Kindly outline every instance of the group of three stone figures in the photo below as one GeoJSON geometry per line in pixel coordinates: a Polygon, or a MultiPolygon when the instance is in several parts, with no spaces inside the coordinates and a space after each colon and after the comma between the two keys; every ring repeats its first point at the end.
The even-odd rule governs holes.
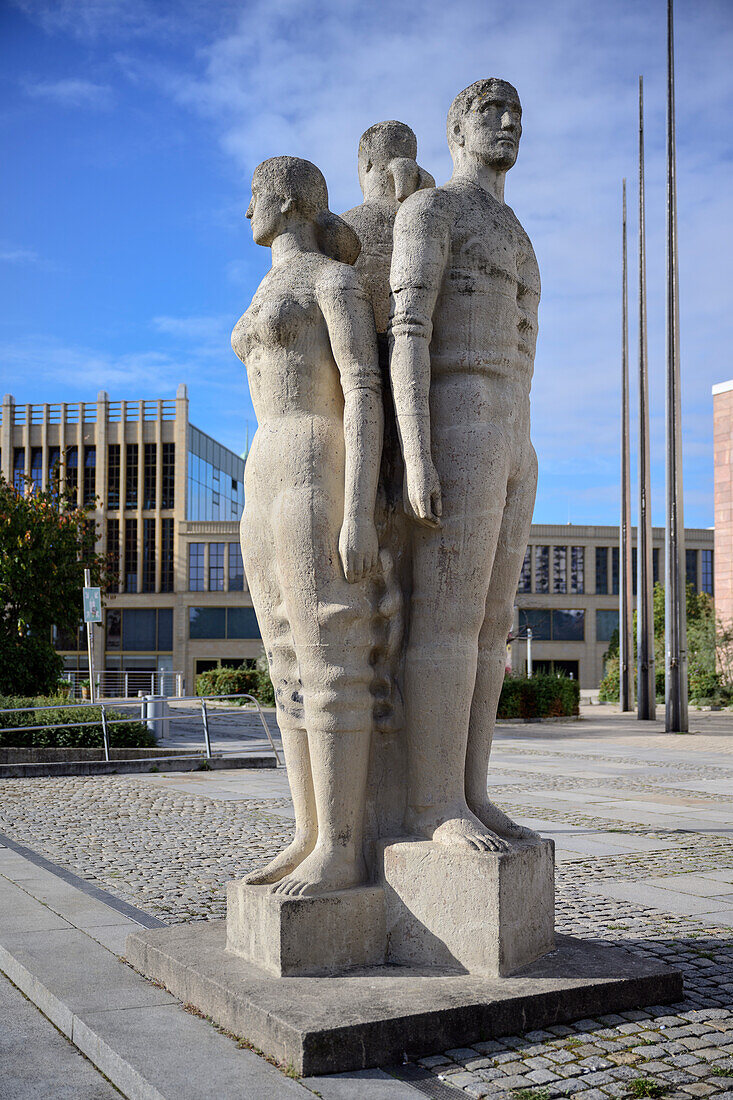
{"type": "Polygon", "coordinates": [[[312,162],[285,156],[267,160],[255,169],[248,213],[255,242],[272,249],[272,266],[233,332],[232,347],[246,366],[258,427],[246,464],[242,545],[244,565],[270,668],[295,812],[295,840],[269,864],[244,880],[295,897],[347,889],[370,879],[370,838],[403,835],[479,852],[505,851],[510,840],[535,838],[492,804],[487,795],[488,762],[516,590],[535,500],[537,464],[529,433],[529,401],[541,287],[531,242],[503,197],[505,174],[516,161],[521,131],[521,103],[512,85],[494,78],[477,81],[457,96],[448,113],[447,135],[455,171],[443,187],[418,165],[416,135],[402,122],[380,122],[365,132],[359,144],[358,171],[365,202],[339,217],[329,211],[326,181],[312,162]]]}

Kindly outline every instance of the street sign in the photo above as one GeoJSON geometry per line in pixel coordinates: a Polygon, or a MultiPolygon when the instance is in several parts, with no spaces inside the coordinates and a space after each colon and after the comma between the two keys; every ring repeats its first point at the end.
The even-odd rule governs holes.
{"type": "Polygon", "coordinates": [[[84,620],[87,623],[100,623],[102,620],[101,597],[101,589],[98,587],[84,587],[83,592],[83,598],[84,620]]]}

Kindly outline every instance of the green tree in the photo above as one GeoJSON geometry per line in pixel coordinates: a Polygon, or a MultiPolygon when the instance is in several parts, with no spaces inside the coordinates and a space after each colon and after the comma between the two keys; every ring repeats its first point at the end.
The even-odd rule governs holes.
{"type": "MultiPolygon", "coordinates": [[[[707,593],[698,593],[688,584],[686,590],[686,602],[688,653],[689,697],[694,700],[727,701],[733,692],[733,652],[733,630],[725,631],[716,623],[713,600],[707,593]]],[[[657,697],[663,697],[665,689],[665,595],[663,586],[656,584],[653,591],[653,607],[656,691],[657,697]]],[[[605,674],[600,686],[599,697],[601,701],[619,701],[618,631],[615,631],[604,656],[605,674]]],[[[634,611],[633,626],[634,664],[634,677],[636,682],[636,633],[637,613],[634,611]]]]}
{"type": "Polygon", "coordinates": [[[67,632],[76,632],[81,613],[84,569],[90,568],[93,583],[104,586],[107,580],[106,563],[95,551],[95,528],[88,509],[79,509],[70,495],[60,492],[57,483],[42,491],[18,491],[0,475],[0,695],[49,694],[55,689],[63,665],[51,642],[52,626],[67,632]]]}

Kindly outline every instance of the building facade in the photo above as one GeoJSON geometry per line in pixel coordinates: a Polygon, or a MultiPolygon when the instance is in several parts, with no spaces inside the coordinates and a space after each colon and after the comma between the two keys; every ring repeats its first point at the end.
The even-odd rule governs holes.
{"type": "Polygon", "coordinates": [[[713,399],[714,449],[714,493],[716,613],[726,626],[733,624],[733,379],[714,386],[712,390],[713,399]]]}
{"type": "MultiPolygon", "coordinates": [[[[9,394],[3,400],[0,430],[0,460],[5,478],[22,488],[30,482],[46,485],[57,463],[80,504],[95,504],[99,552],[110,556],[119,579],[118,589],[106,598],[103,625],[95,630],[94,668],[114,672],[167,672],[183,674],[186,693],[193,693],[196,674],[219,665],[235,666],[262,655],[262,641],[243,570],[238,525],[244,505],[244,460],[189,423],[187,389],[181,384],[174,400],[111,401],[103,390],[95,403],[17,405],[9,394]]],[[[585,688],[596,688],[603,675],[603,656],[618,621],[619,527],[533,525],[517,593],[512,665],[519,672],[526,667],[526,630],[532,628],[534,669],[569,673],[585,688]]],[[[731,497],[720,522],[727,521],[727,564],[717,531],[715,556],[712,530],[687,529],[687,578],[698,591],[713,592],[713,562],[718,590],[731,568],[731,497]]],[[[88,671],[85,635],[81,630],[78,637],[56,639],[68,670],[88,671]]],[[[654,580],[664,578],[664,531],[653,529],[654,580]]],[[[731,434],[733,417],[728,416],[727,441],[719,452],[726,455],[727,479],[720,479],[730,495],[731,434]]],[[[718,498],[718,452],[716,448],[716,509],[718,498]]],[[[726,392],[733,413],[733,385],[726,392]]]]}
{"type": "MultiPolygon", "coordinates": [[[[534,671],[562,672],[579,680],[582,688],[595,689],[604,675],[604,656],[613,632],[618,626],[619,602],[619,528],[615,526],[577,526],[569,525],[533,525],[517,592],[514,632],[516,638],[511,647],[512,668],[519,672],[526,670],[526,631],[531,628],[534,671]]],[[[713,594],[714,549],[712,529],[692,529],[685,531],[687,580],[697,590],[713,594]]],[[[653,580],[664,584],[664,528],[653,528],[653,580]]],[[[632,533],[633,592],[636,596],[636,529],[632,533]]]]}
{"type": "MultiPolygon", "coordinates": [[[[0,430],[0,460],[4,477],[22,489],[29,483],[47,485],[56,465],[67,487],[76,492],[79,505],[94,505],[98,552],[108,556],[119,579],[118,590],[105,597],[104,623],[94,631],[95,670],[183,673],[186,692],[193,692],[196,673],[220,664],[236,664],[259,656],[263,647],[244,576],[239,541],[239,524],[244,502],[244,460],[189,423],[186,386],[181,385],[174,400],[111,401],[103,390],[94,403],[17,405],[9,394],[3,400],[0,430]]],[[[77,637],[57,637],[56,642],[67,669],[89,671],[85,636],[82,629],[77,637]]]]}

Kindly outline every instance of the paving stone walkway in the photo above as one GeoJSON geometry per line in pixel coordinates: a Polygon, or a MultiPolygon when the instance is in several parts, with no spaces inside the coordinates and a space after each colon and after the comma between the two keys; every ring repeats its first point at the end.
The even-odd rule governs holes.
{"type": "MultiPolygon", "coordinates": [[[[686,996],[681,1004],[613,1015],[435,1054],[420,1061],[438,1078],[469,1097],[497,1100],[547,1100],[564,1095],[594,1100],[664,1095],[672,1100],[711,1096],[733,1100],[733,719],[730,714],[692,713],[693,737],[665,736],[659,724],[641,723],[596,706],[577,724],[500,727],[497,733],[490,782],[496,803],[557,842],[557,931],[624,945],[628,950],[656,956],[683,970],[686,996]]],[[[225,881],[267,861],[292,834],[292,811],[284,772],[232,772],[108,777],[0,780],[0,831],[167,922],[224,916],[225,881]]]]}

